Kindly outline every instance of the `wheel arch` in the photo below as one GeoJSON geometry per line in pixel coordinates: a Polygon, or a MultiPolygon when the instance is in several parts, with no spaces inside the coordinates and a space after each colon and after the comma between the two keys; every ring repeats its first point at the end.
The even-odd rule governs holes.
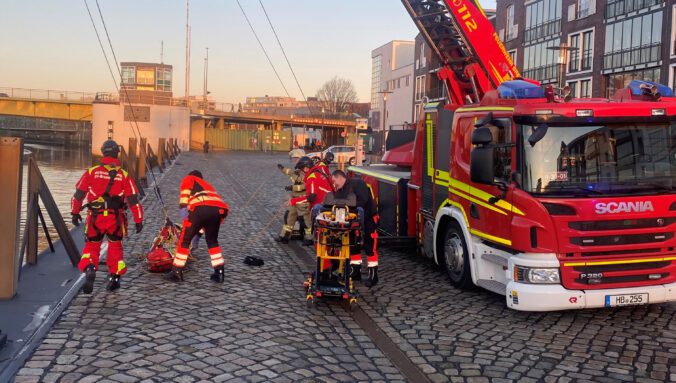
{"type": "Polygon", "coordinates": [[[447,205],[439,209],[436,216],[434,230],[434,259],[436,264],[441,265],[444,263],[440,253],[445,238],[443,236],[446,230],[449,226],[454,224],[460,228],[462,232],[471,258],[473,252],[473,248],[469,231],[468,224],[461,206],[447,205]]]}

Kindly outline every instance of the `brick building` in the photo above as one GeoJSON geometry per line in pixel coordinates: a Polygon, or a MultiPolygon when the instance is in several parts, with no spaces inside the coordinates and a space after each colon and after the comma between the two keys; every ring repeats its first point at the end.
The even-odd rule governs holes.
{"type": "Polygon", "coordinates": [[[556,84],[559,76],[560,64],[559,52],[546,48],[559,46],[562,42],[578,49],[569,53],[564,66],[564,82],[572,87],[575,97],[610,97],[616,89],[625,87],[633,78],[655,81],[674,87],[674,71],[676,67],[676,57],[674,49],[674,16],[676,0],[497,0],[496,29],[523,76],[538,80],[545,84],[556,84]]]}

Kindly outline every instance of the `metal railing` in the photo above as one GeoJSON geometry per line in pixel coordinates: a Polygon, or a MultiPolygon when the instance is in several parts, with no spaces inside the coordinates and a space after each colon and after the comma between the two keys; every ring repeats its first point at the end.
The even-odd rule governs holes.
{"type": "Polygon", "coordinates": [[[630,48],[604,54],[604,69],[620,68],[622,67],[642,64],[659,61],[661,58],[661,43],[656,43],[652,44],[630,48]]]}
{"type": "Polygon", "coordinates": [[[524,38],[526,42],[540,38],[556,34],[561,32],[561,20],[562,19],[558,18],[529,28],[525,30],[525,36],[524,38]]]}
{"type": "Polygon", "coordinates": [[[606,18],[611,18],[628,13],[653,6],[665,2],[661,0],[618,0],[616,1],[608,1],[606,8],[606,18]]]}
{"type": "Polygon", "coordinates": [[[5,87],[0,87],[0,98],[8,98],[42,100],[63,101],[67,101],[88,103],[94,101],[98,93],[73,91],[53,90],[5,87]]]}
{"type": "Polygon", "coordinates": [[[537,67],[524,70],[523,75],[524,77],[529,78],[536,80],[545,82],[550,81],[555,81],[558,79],[560,68],[560,64],[550,64],[543,66],[537,67]]]}

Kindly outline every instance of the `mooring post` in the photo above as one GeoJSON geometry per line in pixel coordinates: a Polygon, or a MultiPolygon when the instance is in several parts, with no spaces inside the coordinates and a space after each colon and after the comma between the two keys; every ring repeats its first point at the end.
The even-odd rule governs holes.
{"type": "Polygon", "coordinates": [[[5,137],[0,139],[0,178],[4,184],[0,189],[0,197],[3,202],[0,205],[0,254],[0,299],[10,299],[15,295],[18,283],[18,275],[21,265],[18,261],[18,252],[21,191],[23,160],[23,142],[21,138],[5,137]]]}

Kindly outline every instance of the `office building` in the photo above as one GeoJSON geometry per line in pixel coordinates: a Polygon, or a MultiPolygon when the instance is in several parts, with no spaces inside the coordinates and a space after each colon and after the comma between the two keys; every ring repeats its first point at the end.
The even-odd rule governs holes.
{"type": "Polygon", "coordinates": [[[413,121],[412,97],[413,99],[414,49],[415,45],[414,41],[407,41],[395,40],[373,50],[371,55],[372,59],[371,101],[369,114],[372,131],[382,131],[384,126],[386,130],[399,129],[406,124],[413,121]],[[387,110],[385,111],[384,97],[387,96],[387,110]]]}

